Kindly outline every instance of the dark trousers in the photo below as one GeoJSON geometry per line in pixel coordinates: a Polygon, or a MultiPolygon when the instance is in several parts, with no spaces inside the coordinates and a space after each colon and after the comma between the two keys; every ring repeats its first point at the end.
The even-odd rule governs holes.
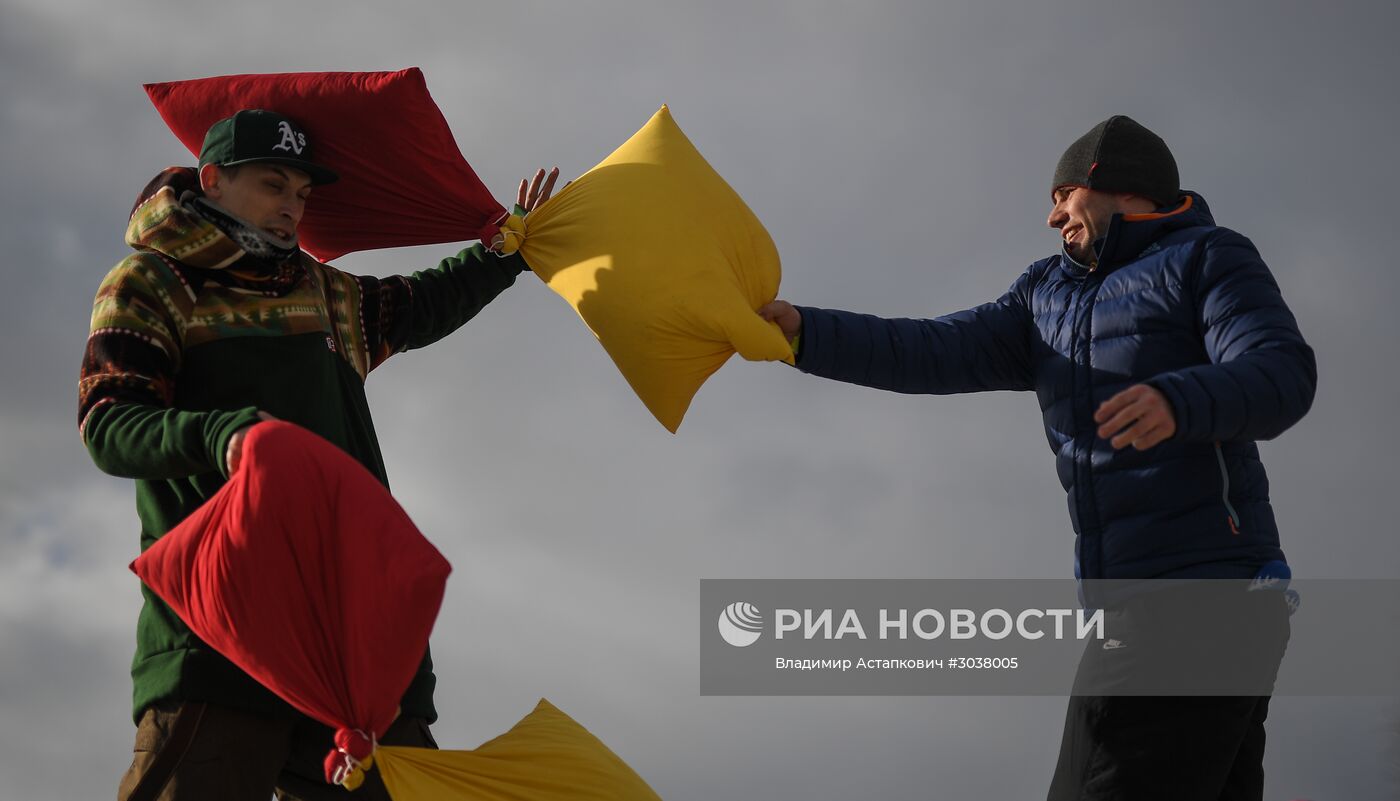
{"type": "Polygon", "coordinates": [[[1264,775],[1262,764],[1269,697],[1227,696],[1142,697],[1128,696],[1075,696],[1070,699],[1057,767],[1048,796],[1049,801],[1260,801],[1263,797],[1264,775]]]}
{"type": "MultiPolygon", "coordinates": [[[[331,730],[305,717],[270,718],[206,703],[192,702],[147,709],[138,726],[132,764],[123,778],[118,794],[118,801],[267,801],[275,794],[280,801],[390,801],[376,768],[368,770],[364,784],[353,793],[324,781],[322,762],[333,746],[331,730]]],[[[420,718],[398,718],[380,740],[382,744],[437,748],[427,724],[420,718]]]]}
{"type": "Polygon", "coordinates": [[[1107,611],[1104,642],[1090,640],[1079,666],[1074,694],[1069,700],[1060,751],[1048,798],[1052,801],[1257,801],[1263,798],[1265,731],[1270,695],[1289,637],[1288,609],[1281,593],[1270,591],[1245,593],[1230,584],[1156,592],[1107,611]]]}

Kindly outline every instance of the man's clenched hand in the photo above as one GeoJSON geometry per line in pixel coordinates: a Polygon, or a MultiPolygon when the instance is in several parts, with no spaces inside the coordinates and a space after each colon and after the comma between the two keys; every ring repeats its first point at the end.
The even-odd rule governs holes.
{"type": "Polygon", "coordinates": [[[802,322],[801,315],[793,305],[783,300],[776,300],[756,310],[764,320],[777,323],[785,336],[791,344],[799,334],[802,322]]]}
{"type": "MultiPolygon", "coordinates": [[[[230,438],[227,446],[225,463],[227,468],[228,475],[232,476],[237,470],[241,462],[241,451],[244,440],[249,430],[258,424],[254,424],[237,430],[230,438]]],[[[278,419],[262,410],[257,413],[262,421],[270,421],[278,419]]]]}
{"type": "Polygon", "coordinates": [[[1094,421],[1100,425],[1096,432],[1100,438],[1109,439],[1113,448],[1119,450],[1131,445],[1139,451],[1146,450],[1172,437],[1176,430],[1174,414],[1169,402],[1160,391],[1146,384],[1138,384],[1120,392],[1105,401],[1094,414],[1094,421]]]}

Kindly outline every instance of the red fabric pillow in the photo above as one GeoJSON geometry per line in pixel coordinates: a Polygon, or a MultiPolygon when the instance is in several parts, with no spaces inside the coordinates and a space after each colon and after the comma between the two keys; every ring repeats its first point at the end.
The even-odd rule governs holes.
{"type": "Polygon", "coordinates": [[[317,161],[340,173],[339,182],[315,188],[298,231],[303,249],[325,262],[352,251],[489,238],[506,211],[490,194],[463,157],[418,68],[392,72],[340,72],[237,75],[145,85],[145,90],[168,126],[196,157],[210,125],[244,108],[261,108],[284,114],[302,125],[312,143],[317,161]]]}
{"type": "Polygon", "coordinates": [[[198,637],[300,711],[338,730],[336,739],[341,748],[367,756],[367,742],[350,749],[356,728],[368,739],[384,732],[397,714],[398,703],[421,663],[442,599],[450,564],[421,534],[382,484],[349,455],[305,429],[279,421],[260,423],[247,433],[239,470],[217,494],[134,561],[131,569],[174,610],[198,637]]]}

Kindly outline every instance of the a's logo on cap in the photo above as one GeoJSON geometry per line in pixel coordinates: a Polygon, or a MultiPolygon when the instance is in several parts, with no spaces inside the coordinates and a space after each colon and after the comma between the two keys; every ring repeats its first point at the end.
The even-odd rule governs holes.
{"type": "Polygon", "coordinates": [[[760,611],[748,602],[737,602],[729,605],[722,611],[718,621],[718,628],[722,638],[729,644],[736,647],[745,647],[754,643],[760,637],[762,626],[762,617],[760,611]]]}
{"type": "Polygon", "coordinates": [[[273,146],[272,150],[282,150],[301,155],[306,145],[306,139],[304,133],[294,131],[290,123],[284,120],[279,123],[278,129],[282,137],[281,143],[273,146]]]}

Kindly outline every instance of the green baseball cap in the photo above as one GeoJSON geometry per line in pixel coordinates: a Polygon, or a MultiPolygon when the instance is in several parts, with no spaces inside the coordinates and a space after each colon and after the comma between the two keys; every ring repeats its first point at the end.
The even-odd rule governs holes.
{"type": "Polygon", "coordinates": [[[286,116],[270,111],[258,109],[246,109],[217,122],[209,128],[200,152],[199,167],[209,164],[228,166],[252,163],[270,163],[283,164],[305,172],[310,176],[313,185],[329,184],[338,180],[340,175],[330,169],[314,162],[310,142],[302,128],[286,116]]]}

